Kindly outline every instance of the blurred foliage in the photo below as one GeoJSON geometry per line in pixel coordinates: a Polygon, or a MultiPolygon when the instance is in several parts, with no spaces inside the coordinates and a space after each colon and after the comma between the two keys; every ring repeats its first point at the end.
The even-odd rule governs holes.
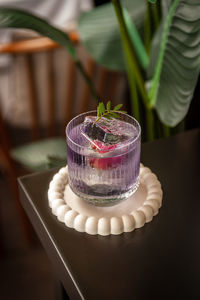
{"type": "Polygon", "coordinates": [[[183,120],[188,110],[198,78],[200,67],[200,2],[196,0],[186,1],[178,0],[172,1],[166,0],[162,6],[160,1],[150,1],[152,4],[147,1],[129,0],[120,1],[118,0],[113,0],[112,3],[104,5],[84,14],[80,19],[79,25],[80,39],[87,49],[91,56],[101,64],[110,69],[121,70],[125,68],[127,72],[131,97],[132,110],[132,114],[140,121],[146,135],[147,140],[169,135],[172,130],[168,127],[176,127],[177,130],[183,130],[183,120]],[[115,16],[115,12],[118,20],[118,25],[115,16]],[[138,35],[140,38],[138,42],[138,35]]]}
{"type": "Polygon", "coordinates": [[[66,143],[65,139],[58,137],[54,137],[56,138],[51,138],[26,144],[15,148],[11,152],[11,157],[23,166],[28,170],[33,171],[38,171],[52,167],[57,166],[63,166],[66,162],[66,143]]]}
{"type": "MultiPolygon", "coordinates": [[[[200,0],[167,0],[163,1],[131,0],[113,0],[111,2],[95,8],[91,11],[83,14],[80,18],[78,27],[81,41],[93,58],[100,64],[109,69],[115,70],[126,71],[129,85],[131,108],[132,115],[139,120],[143,129],[143,139],[148,140],[170,135],[172,131],[170,127],[174,127],[173,132],[184,130],[184,118],[188,111],[200,70],[200,0]]],[[[92,81],[88,76],[76,53],[76,48],[70,40],[67,34],[51,25],[44,20],[24,11],[5,7],[0,9],[0,28],[28,28],[48,37],[65,47],[72,57],[77,67],[89,86],[95,100],[99,100],[92,81]]],[[[51,147],[48,140],[45,144],[32,144],[12,152],[13,156],[24,164],[28,162],[31,168],[37,170],[46,166],[56,165],[65,161],[64,153],[66,152],[64,142],[54,140],[51,147]]]]}

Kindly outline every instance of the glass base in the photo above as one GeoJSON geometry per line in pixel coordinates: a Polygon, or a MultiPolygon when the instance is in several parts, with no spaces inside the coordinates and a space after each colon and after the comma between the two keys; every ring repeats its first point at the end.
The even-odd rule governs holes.
{"type": "Polygon", "coordinates": [[[139,177],[137,181],[133,186],[133,187],[124,193],[116,195],[109,196],[107,195],[101,196],[97,196],[85,194],[80,192],[76,190],[70,185],[70,187],[75,194],[89,203],[96,206],[111,206],[115,205],[124,200],[129,198],[129,197],[135,193],[139,186],[139,177]]]}

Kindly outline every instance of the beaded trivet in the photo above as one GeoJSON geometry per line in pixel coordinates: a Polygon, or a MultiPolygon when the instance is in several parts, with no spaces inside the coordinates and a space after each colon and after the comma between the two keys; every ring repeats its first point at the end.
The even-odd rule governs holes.
{"type": "Polygon", "coordinates": [[[136,192],[132,196],[127,199],[122,201],[115,205],[107,207],[100,207],[90,204],[73,193],[68,184],[68,171],[67,167],[61,168],[57,174],[55,174],[49,186],[48,194],[49,204],[52,210],[52,213],[57,216],[58,220],[65,223],[66,226],[74,229],[80,232],[85,232],[93,235],[97,234],[105,236],[112,234],[117,235],[126,232],[130,232],[137,228],[144,226],[144,224],[150,222],[157,213],[162,203],[162,192],[161,185],[155,174],[153,174],[149,168],[145,167],[141,163],[140,170],[140,184],[136,192]]]}

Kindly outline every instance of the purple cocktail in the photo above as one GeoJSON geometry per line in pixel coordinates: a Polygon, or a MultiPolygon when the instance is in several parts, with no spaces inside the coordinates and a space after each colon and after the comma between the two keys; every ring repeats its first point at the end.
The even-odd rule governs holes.
{"type": "Polygon", "coordinates": [[[67,126],[66,130],[67,142],[67,154],[69,178],[69,184],[72,190],[80,197],[96,205],[112,205],[123,199],[127,198],[136,191],[139,184],[140,152],[140,135],[141,131],[139,123],[132,117],[122,113],[119,114],[120,119],[116,119],[108,120],[103,118],[94,125],[96,111],[82,114],[71,120],[67,126]]]}

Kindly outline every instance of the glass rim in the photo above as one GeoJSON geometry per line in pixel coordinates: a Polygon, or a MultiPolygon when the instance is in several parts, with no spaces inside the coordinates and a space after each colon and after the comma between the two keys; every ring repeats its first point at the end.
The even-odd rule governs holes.
{"type": "MultiPolygon", "coordinates": [[[[138,140],[141,135],[141,127],[138,121],[133,117],[128,114],[120,112],[119,114],[126,116],[127,116],[131,119],[137,124],[138,130],[137,135],[132,138],[131,138],[127,141],[128,142],[121,145],[122,146],[117,147],[117,150],[120,149],[126,146],[131,144],[135,144],[137,140],[138,140]]],[[[91,111],[85,112],[78,115],[71,119],[68,123],[65,130],[67,139],[69,139],[72,144],[77,147],[81,149],[85,149],[88,150],[88,147],[80,145],[75,142],[69,137],[68,132],[68,128],[71,122],[72,123],[77,118],[90,113],[94,113],[98,111],[97,110],[93,110],[91,111]]],[[[116,149],[114,149],[108,152],[112,152],[116,151],[116,149]]]]}

